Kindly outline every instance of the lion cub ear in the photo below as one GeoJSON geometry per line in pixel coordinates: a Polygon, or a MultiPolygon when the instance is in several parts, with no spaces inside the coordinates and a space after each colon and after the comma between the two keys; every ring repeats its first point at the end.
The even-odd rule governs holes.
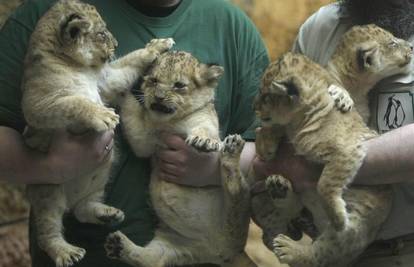
{"type": "Polygon", "coordinates": [[[218,65],[213,64],[209,65],[205,64],[201,64],[200,70],[201,68],[200,74],[196,79],[198,84],[201,85],[205,85],[209,87],[215,88],[217,86],[219,78],[223,75],[224,71],[224,68],[218,65]]]}
{"type": "Polygon", "coordinates": [[[88,31],[91,25],[91,23],[83,18],[78,14],[75,13],[70,15],[65,19],[64,19],[60,29],[62,38],[65,41],[69,41],[77,39],[81,34],[88,31]]]}
{"type": "Polygon", "coordinates": [[[272,81],[271,86],[270,84],[269,92],[273,94],[284,96],[294,97],[298,97],[299,95],[299,91],[296,85],[292,82],[286,82],[276,81],[272,81]]]}
{"type": "Polygon", "coordinates": [[[357,57],[358,67],[362,70],[367,70],[371,68],[375,65],[377,58],[379,49],[379,45],[377,42],[373,41],[369,41],[361,44],[357,49],[357,57]]]}

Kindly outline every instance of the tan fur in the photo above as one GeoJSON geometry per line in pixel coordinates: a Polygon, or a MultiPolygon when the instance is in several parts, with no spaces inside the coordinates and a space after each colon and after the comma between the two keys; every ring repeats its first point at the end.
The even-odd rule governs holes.
{"type": "MultiPolygon", "coordinates": [[[[137,50],[115,61],[108,63],[114,52],[117,42],[94,7],[76,0],[61,0],[56,3],[39,21],[31,37],[25,61],[25,67],[22,85],[23,94],[22,107],[28,126],[25,136],[26,143],[32,148],[47,152],[50,140],[55,130],[62,129],[77,133],[88,131],[100,131],[113,130],[118,123],[119,116],[112,109],[104,106],[104,100],[112,100],[107,92],[128,89],[160,53],[170,48],[174,42],[169,39],[152,40],[145,49],[137,50]],[[101,99],[102,94],[108,99],[101,99]]],[[[102,204],[105,185],[108,179],[110,167],[115,155],[111,152],[108,161],[95,171],[83,177],[78,177],[61,185],[28,185],[28,196],[33,208],[39,246],[53,259],[58,267],[70,266],[81,259],[85,253],[84,249],[70,245],[64,239],[62,231],[62,217],[65,211],[71,211],[80,222],[102,224],[123,221],[124,215],[121,210],[102,204]]]]}
{"type": "Polygon", "coordinates": [[[239,169],[239,159],[244,143],[240,136],[228,136],[222,145],[219,138],[218,118],[213,104],[215,88],[223,71],[219,66],[209,66],[199,63],[191,54],[179,51],[165,53],[160,56],[144,78],[141,92],[127,93],[120,105],[124,132],[132,148],[137,156],[144,157],[152,156],[157,145],[162,145],[158,136],[163,131],[179,134],[185,138],[187,143],[201,152],[218,151],[222,148],[220,161],[223,187],[194,188],[170,183],[159,178],[157,165],[153,166],[150,187],[150,192],[153,206],[161,222],[153,240],[144,247],[135,245],[121,232],[112,233],[106,241],[106,250],[110,257],[119,259],[134,266],[153,267],[175,266],[202,263],[214,263],[229,267],[232,259],[243,251],[249,222],[249,195],[247,185],[239,169]]]}
{"type": "MultiPolygon", "coordinates": [[[[365,154],[365,150],[363,141],[376,135],[366,127],[357,111],[343,113],[334,108],[334,102],[327,89],[332,86],[342,86],[327,71],[304,56],[287,53],[278,61],[270,65],[264,75],[262,88],[255,104],[258,115],[262,119],[265,130],[259,140],[266,140],[268,145],[273,141],[272,150],[264,153],[263,157],[267,157],[276,151],[281,127],[298,154],[305,156],[308,160],[323,164],[324,168],[317,187],[317,191],[308,191],[299,195],[294,194],[289,181],[283,177],[277,175],[268,177],[266,181],[267,193],[256,196],[253,202],[254,216],[266,233],[265,243],[272,248],[282,263],[286,263],[293,267],[302,266],[346,266],[373,240],[381,224],[385,219],[390,208],[391,194],[389,188],[380,186],[354,186],[347,191],[346,186],[351,182],[361,164],[365,154]],[[291,224],[294,218],[300,217],[303,207],[309,208],[314,218],[317,230],[313,244],[303,245],[294,240],[294,230],[291,224]],[[273,208],[264,206],[267,200],[273,203],[273,208]],[[275,124],[277,135],[272,134],[275,124]]],[[[264,146],[259,144],[258,151],[263,150],[264,146]]]]}

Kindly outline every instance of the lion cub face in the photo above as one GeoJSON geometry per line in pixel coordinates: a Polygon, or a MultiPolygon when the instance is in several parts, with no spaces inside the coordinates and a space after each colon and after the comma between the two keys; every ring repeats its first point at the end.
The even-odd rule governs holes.
{"type": "Polygon", "coordinates": [[[144,105],[153,118],[164,121],[185,116],[206,105],[214,100],[214,90],[218,83],[219,78],[223,72],[223,68],[215,65],[210,66],[201,63],[189,53],[181,51],[172,51],[163,54],[156,60],[144,79],[141,89],[144,96],[144,105]]]}
{"type": "MultiPolygon", "coordinates": [[[[113,57],[117,42],[113,36],[108,30],[105,23],[94,6],[83,3],[76,0],[63,0],[60,4],[65,4],[60,11],[63,15],[60,24],[57,29],[60,48],[60,52],[83,66],[94,66],[99,67],[108,60],[113,57]]],[[[60,2],[56,7],[58,10],[60,2]]]]}
{"type": "Polygon", "coordinates": [[[314,103],[321,100],[331,102],[327,89],[333,82],[327,71],[303,55],[290,53],[286,53],[278,60],[269,65],[264,74],[260,91],[255,100],[254,106],[257,116],[261,119],[263,127],[270,127],[276,125],[286,125],[292,122],[296,114],[302,114],[312,107],[314,103]]]}
{"type": "Polygon", "coordinates": [[[332,58],[345,55],[350,61],[351,68],[358,71],[362,75],[367,78],[377,81],[396,74],[407,73],[410,69],[410,64],[412,57],[412,45],[406,41],[395,37],[389,32],[373,24],[358,26],[352,27],[349,31],[344,34],[332,58]]]}

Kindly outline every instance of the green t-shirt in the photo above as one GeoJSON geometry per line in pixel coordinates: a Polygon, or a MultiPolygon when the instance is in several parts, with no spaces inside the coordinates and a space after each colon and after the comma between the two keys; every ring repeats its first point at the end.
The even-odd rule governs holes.
{"type": "MultiPolygon", "coordinates": [[[[215,104],[218,112],[222,137],[232,133],[241,133],[247,139],[254,139],[255,118],[252,108],[252,100],[257,90],[261,76],[269,61],[266,49],[255,27],[245,14],[224,0],[183,0],[176,10],[167,17],[147,17],[136,10],[124,0],[90,0],[85,2],[95,5],[119,43],[116,53],[121,56],[133,50],[144,47],[147,42],[154,38],[173,37],[176,43],[175,49],[189,51],[203,63],[215,63],[224,67],[225,73],[218,86],[215,104]]],[[[118,144],[120,152],[120,158],[113,171],[111,181],[107,187],[106,202],[123,210],[126,215],[125,222],[115,227],[80,224],[69,215],[65,220],[65,236],[68,241],[83,247],[87,250],[86,256],[77,266],[110,266],[114,267],[127,266],[119,262],[107,259],[103,249],[103,242],[108,233],[119,229],[140,246],[151,240],[157,220],[150,207],[148,192],[150,167],[148,159],[139,159],[134,156],[118,131],[118,144]]],[[[25,125],[20,106],[21,93],[19,88],[22,75],[22,64],[29,37],[38,19],[55,2],[51,0],[29,0],[14,13],[0,32],[0,125],[10,127],[21,131],[25,125]]],[[[32,245],[33,267],[53,266],[52,262],[42,263],[42,253],[32,245]]]]}

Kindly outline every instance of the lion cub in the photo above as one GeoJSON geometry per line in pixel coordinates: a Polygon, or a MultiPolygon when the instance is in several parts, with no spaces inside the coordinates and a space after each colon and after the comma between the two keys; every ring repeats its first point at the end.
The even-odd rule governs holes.
{"type": "Polygon", "coordinates": [[[339,86],[348,86],[355,101],[357,110],[366,111],[365,119],[369,117],[366,98],[360,101],[378,81],[394,74],[406,72],[412,56],[410,44],[373,25],[354,27],[344,36],[333,56],[328,68],[334,76],[315,63],[301,55],[287,54],[268,68],[263,79],[263,88],[256,101],[256,109],[264,124],[264,130],[257,136],[257,151],[264,158],[272,158],[277,148],[277,140],[282,130],[294,145],[296,152],[313,161],[325,164],[318,186],[319,194],[315,192],[306,192],[299,195],[294,195],[289,181],[280,176],[269,176],[266,181],[267,194],[258,195],[253,201],[253,211],[257,222],[265,231],[265,243],[273,249],[281,261],[292,266],[329,266],[335,265],[345,266],[358,256],[369,243],[373,241],[378,230],[388,213],[392,196],[388,186],[353,186],[343,194],[347,209],[341,203],[342,190],[352,179],[360,165],[364,154],[363,141],[377,135],[365,126],[360,116],[354,111],[342,114],[332,108],[333,104],[326,89],[339,86]],[[296,237],[292,231],[292,220],[301,215],[304,206],[312,212],[317,228],[312,234],[316,237],[311,246],[300,244],[283,234],[288,233],[293,238],[300,238],[301,233],[296,237]],[[343,210],[347,222],[344,230],[337,232],[326,217],[337,211],[326,206],[327,199],[340,204],[337,208],[343,210]],[[324,198],[329,190],[337,197],[324,198]],[[271,238],[279,234],[272,245],[271,238]],[[273,201],[273,205],[265,204],[273,201]]]}
{"type": "Polygon", "coordinates": [[[122,232],[116,232],[108,236],[105,248],[109,257],[119,259],[134,266],[155,267],[186,265],[201,263],[215,263],[223,266],[235,256],[243,251],[249,222],[249,189],[239,169],[240,154],[244,145],[243,139],[237,135],[228,136],[222,144],[219,138],[218,118],[214,106],[214,92],[223,70],[221,66],[201,64],[191,54],[180,51],[163,53],[144,77],[141,92],[134,91],[126,93],[120,105],[124,132],[135,154],[140,157],[152,156],[157,145],[161,145],[157,134],[164,131],[172,132],[184,136],[188,144],[203,152],[221,150],[221,165],[222,187],[196,188],[169,183],[159,178],[157,166],[153,166],[150,185],[150,191],[152,204],[161,222],[153,240],[144,247],[134,245],[122,232]]]}
{"type": "Polygon", "coordinates": [[[259,137],[275,143],[272,148],[277,149],[277,144],[271,129],[276,126],[278,131],[283,127],[284,132],[297,153],[311,161],[323,164],[324,168],[318,182],[317,191],[306,191],[295,196],[289,181],[281,176],[276,175],[266,178],[266,186],[274,209],[273,214],[281,214],[272,220],[259,209],[258,204],[268,199],[267,193],[256,197],[253,203],[254,217],[268,234],[267,238],[275,238],[272,245],[270,240],[265,240],[268,246],[270,245],[282,263],[286,263],[293,267],[331,266],[339,260],[341,264],[351,259],[373,240],[376,232],[386,217],[390,206],[391,193],[384,187],[354,187],[350,190],[344,191],[344,187],[350,182],[360,166],[365,154],[363,141],[376,135],[368,129],[357,112],[352,110],[344,114],[334,107],[334,101],[328,92],[328,88],[333,85],[339,86],[326,70],[302,55],[287,53],[278,61],[270,65],[263,79],[263,86],[255,104],[257,112],[262,121],[265,136],[259,137]],[[296,241],[286,235],[290,222],[301,214],[303,206],[312,212],[317,230],[321,233],[311,245],[304,245],[296,241]],[[265,220],[270,220],[271,225],[265,220]]]}
{"type": "MultiPolygon", "coordinates": [[[[50,139],[54,131],[58,129],[68,130],[74,133],[82,133],[88,131],[105,131],[114,129],[118,122],[119,117],[112,109],[105,106],[100,94],[102,90],[119,90],[130,87],[142,72],[148,67],[159,54],[172,46],[173,41],[169,39],[154,40],[144,49],[135,51],[118,60],[108,63],[114,52],[117,42],[94,7],[75,0],[63,0],[56,3],[39,21],[31,37],[25,61],[25,67],[22,85],[23,94],[22,103],[23,112],[29,128],[25,134],[25,141],[30,147],[47,153],[50,139]]],[[[58,267],[69,266],[78,261],[84,256],[86,250],[68,244],[63,237],[62,217],[65,211],[71,211],[80,222],[102,224],[123,221],[124,213],[116,208],[103,204],[104,187],[108,179],[110,167],[114,157],[113,153],[109,152],[111,158],[99,169],[83,177],[78,177],[61,185],[28,185],[27,192],[33,209],[39,246],[53,259],[58,267]]]]}
{"type": "Polygon", "coordinates": [[[327,65],[327,69],[330,73],[350,94],[355,103],[355,107],[366,123],[369,121],[369,108],[368,93],[374,87],[376,83],[385,78],[400,74],[408,73],[411,68],[412,46],[409,42],[395,37],[389,32],[373,24],[361,26],[354,26],[343,35],[335,51],[327,65]]]}

